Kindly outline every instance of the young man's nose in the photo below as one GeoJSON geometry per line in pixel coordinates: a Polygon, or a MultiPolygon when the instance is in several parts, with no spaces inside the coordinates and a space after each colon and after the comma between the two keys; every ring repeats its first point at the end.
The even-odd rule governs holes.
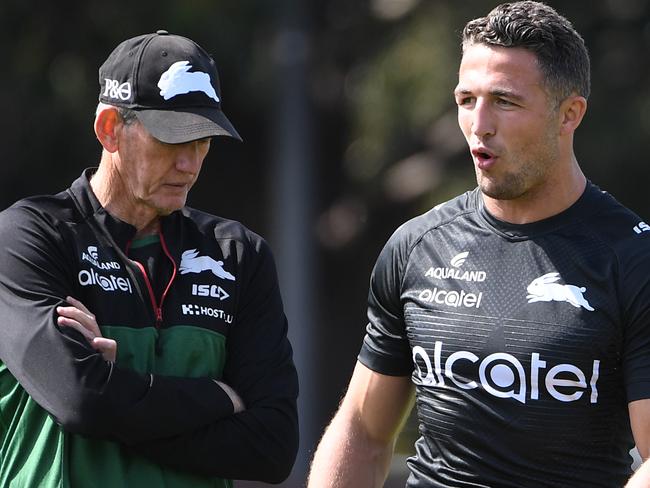
{"type": "Polygon", "coordinates": [[[471,118],[471,130],[472,134],[477,136],[479,139],[494,134],[496,130],[494,116],[492,109],[488,101],[482,99],[478,99],[472,111],[471,118]]]}

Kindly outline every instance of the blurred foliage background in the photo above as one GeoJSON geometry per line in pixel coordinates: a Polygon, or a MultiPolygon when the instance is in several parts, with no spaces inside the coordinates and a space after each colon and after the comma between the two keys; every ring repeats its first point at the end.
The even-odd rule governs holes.
{"type": "MultiPolygon", "coordinates": [[[[112,1],[99,0],[46,2],[3,0],[0,4],[0,37],[4,52],[0,81],[0,102],[7,116],[0,119],[4,155],[0,173],[0,208],[24,196],[62,190],[86,167],[96,165],[101,151],[91,127],[99,89],[96,70],[120,40],[162,28],[192,38],[213,54],[220,71],[224,109],[243,137],[245,142],[215,141],[189,204],[240,221],[268,239],[275,250],[301,379],[302,451],[288,487],[301,486],[316,440],[335,409],[349,379],[364,332],[367,283],[374,260],[386,239],[400,223],[475,185],[472,164],[457,124],[453,94],[460,55],[460,33],[466,21],[485,14],[499,2],[483,0],[268,0],[112,1]]],[[[650,218],[650,203],[645,186],[650,170],[646,149],[650,140],[650,0],[547,1],[570,19],[585,39],[592,58],[592,90],[588,113],[576,136],[576,156],[589,177],[643,217],[650,218]]],[[[408,451],[416,429],[410,423],[400,449],[408,451]]],[[[396,486],[403,485],[402,473],[396,472],[396,486]]]]}

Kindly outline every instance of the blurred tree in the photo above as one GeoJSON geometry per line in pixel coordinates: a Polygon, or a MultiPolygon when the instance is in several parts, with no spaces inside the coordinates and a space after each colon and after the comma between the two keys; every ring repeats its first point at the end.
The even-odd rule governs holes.
{"type": "MultiPolygon", "coordinates": [[[[243,136],[245,142],[216,141],[189,204],[243,222],[264,236],[272,236],[282,215],[272,215],[277,159],[282,146],[273,138],[297,136],[277,128],[279,106],[292,94],[282,94],[283,80],[276,78],[279,66],[288,54],[304,56],[308,70],[303,108],[313,116],[307,129],[316,187],[311,194],[317,215],[313,219],[316,265],[313,270],[315,315],[313,362],[318,366],[310,406],[315,430],[320,432],[336,407],[350,376],[364,331],[367,284],[371,268],[383,243],[398,225],[434,205],[474,186],[473,169],[456,121],[453,93],[460,54],[460,33],[467,20],[485,14],[499,2],[483,0],[326,0],[308,2],[306,35],[286,37],[278,26],[292,2],[195,0],[189,2],[143,0],[139,2],[3,0],[0,4],[0,45],[5,46],[0,81],[0,102],[7,116],[0,119],[5,164],[0,167],[0,208],[26,195],[62,190],[83,168],[97,163],[100,151],[91,127],[98,93],[97,69],[117,43],[128,37],[162,28],[191,37],[212,52],[220,71],[225,111],[243,136]]],[[[591,179],[641,215],[650,218],[650,206],[643,183],[650,177],[645,150],[650,138],[650,0],[548,0],[550,4],[567,16],[584,36],[592,57],[592,94],[587,115],[576,137],[576,156],[591,179]]]]}

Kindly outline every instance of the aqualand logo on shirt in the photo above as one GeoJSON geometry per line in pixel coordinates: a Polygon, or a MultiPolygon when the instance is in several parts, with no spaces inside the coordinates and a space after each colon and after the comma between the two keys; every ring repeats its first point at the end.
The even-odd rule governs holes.
{"type": "Polygon", "coordinates": [[[103,270],[118,270],[122,268],[119,262],[113,261],[99,261],[99,252],[97,246],[88,246],[86,251],[82,251],[81,256],[81,260],[86,261],[90,263],[97,268],[103,270]]]}
{"type": "Polygon", "coordinates": [[[458,254],[451,259],[450,262],[451,267],[430,267],[425,273],[425,277],[429,277],[439,279],[450,279],[471,282],[483,282],[486,278],[486,272],[478,270],[462,270],[460,269],[466,262],[469,256],[469,252],[465,251],[458,254]]]}
{"type": "Polygon", "coordinates": [[[89,263],[95,268],[101,270],[101,273],[92,268],[88,269],[81,269],[78,273],[78,281],[81,286],[96,286],[107,292],[125,292],[131,294],[133,293],[133,288],[129,277],[117,276],[106,272],[115,271],[119,271],[121,267],[120,263],[113,261],[101,261],[97,246],[90,245],[81,254],[81,261],[89,263]]]}
{"type": "Polygon", "coordinates": [[[440,387],[447,386],[446,380],[462,390],[482,389],[492,396],[500,398],[512,398],[524,404],[529,400],[540,400],[540,396],[546,394],[561,402],[574,402],[580,400],[586,392],[591,404],[596,404],[598,397],[597,382],[599,378],[600,360],[593,360],[591,371],[586,374],[575,365],[563,363],[548,368],[547,361],[542,359],[541,354],[536,352],[531,354],[528,372],[523,363],[513,355],[506,353],[493,353],[482,359],[472,352],[462,350],[453,352],[443,361],[443,341],[436,341],[434,345],[433,362],[424,347],[418,346],[412,347],[412,357],[415,368],[413,378],[414,383],[421,386],[440,387]],[[462,366],[464,373],[462,377],[455,372],[455,365],[462,362],[469,363],[462,366]],[[470,375],[478,378],[479,382],[466,378],[470,375]],[[474,367],[470,373],[466,373],[470,367],[474,367]],[[588,384],[586,375],[591,375],[588,384]]]}

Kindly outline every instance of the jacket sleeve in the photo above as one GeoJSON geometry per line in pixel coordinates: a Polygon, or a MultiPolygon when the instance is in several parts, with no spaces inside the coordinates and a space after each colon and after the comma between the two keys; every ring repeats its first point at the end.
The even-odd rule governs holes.
{"type": "Polygon", "coordinates": [[[287,337],[287,322],[283,311],[273,258],[265,242],[260,239],[252,244],[251,254],[235,324],[228,336],[227,357],[223,379],[240,394],[246,405],[246,411],[216,421],[191,433],[133,446],[135,450],[156,462],[182,470],[223,478],[257,480],[274,483],[280,482],[288,476],[295,460],[298,446],[298,426],[296,402],[298,391],[297,375],[292,359],[292,350],[287,337]]]}
{"type": "Polygon", "coordinates": [[[59,328],[56,324],[56,307],[62,304],[66,296],[73,294],[75,267],[66,251],[65,233],[54,219],[28,206],[14,206],[0,214],[0,359],[30,396],[41,406],[67,431],[120,442],[127,445],[190,432],[233,414],[232,403],[226,393],[209,378],[179,378],[142,374],[122,368],[104,360],[101,355],[92,349],[78,332],[68,328],[59,328]]]}

